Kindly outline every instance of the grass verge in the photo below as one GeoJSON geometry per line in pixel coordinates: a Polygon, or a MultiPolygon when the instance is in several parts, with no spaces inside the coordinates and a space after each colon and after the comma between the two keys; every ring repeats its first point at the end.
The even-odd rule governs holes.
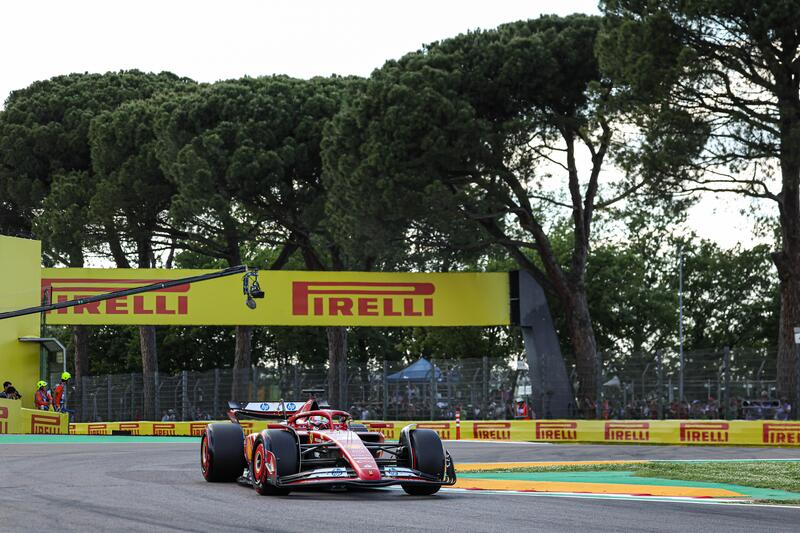
{"type": "MultiPolygon", "coordinates": [[[[529,467],[499,470],[497,472],[587,472],[610,471],[632,471],[635,476],[715,483],[727,483],[759,488],[772,489],[800,493],[800,462],[780,461],[702,462],[659,462],[586,465],[550,466],[542,467],[529,467]]],[[[467,474],[469,470],[465,469],[458,472],[467,474]]]]}

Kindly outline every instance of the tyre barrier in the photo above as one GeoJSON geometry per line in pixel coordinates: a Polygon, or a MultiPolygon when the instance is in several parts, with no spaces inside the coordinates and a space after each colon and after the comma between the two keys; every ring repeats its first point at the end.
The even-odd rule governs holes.
{"type": "MultiPolygon", "coordinates": [[[[402,428],[409,424],[436,431],[443,440],[531,441],[536,442],[717,445],[800,446],[800,422],[781,421],[669,420],[662,421],[646,420],[631,421],[601,420],[530,420],[516,421],[501,420],[497,421],[461,421],[458,432],[455,421],[362,421],[370,430],[381,432],[387,440],[398,440],[402,428]]],[[[69,424],[69,433],[79,435],[101,435],[122,434],[156,436],[201,436],[209,421],[189,422],[106,422],[69,424]]],[[[267,421],[241,421],[245,433],[267,428],[267,421]]]]}

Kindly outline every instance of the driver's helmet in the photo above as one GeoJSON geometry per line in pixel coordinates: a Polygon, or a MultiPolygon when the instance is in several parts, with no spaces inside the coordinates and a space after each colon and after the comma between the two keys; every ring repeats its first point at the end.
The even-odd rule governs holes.
{"type": "Polygon", "coordinates": [[[309,417],[308,422],[313,425],[316,426],[325,426],[328,424],[328,420],[325,416],[313,416],[309,417]]]}

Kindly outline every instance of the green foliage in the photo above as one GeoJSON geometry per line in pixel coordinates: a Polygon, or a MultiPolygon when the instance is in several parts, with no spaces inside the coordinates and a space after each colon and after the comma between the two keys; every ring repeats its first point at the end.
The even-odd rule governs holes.
{"type": "MultiPolygon", "coordinates": [[[[770,346],[777,333],[777,286],[765,245],[727,250],[678,232],[685,200],[672,198],[667,178],[694,179],[714,130],[707,116],[679,104],[676,89],[699,86],[712,64],[693,43],[695,24],[715,13],[776,29],[795,24],[795,12],[776,0],[749,7],[745,2],[607,1],[607,20],[580,15],[522,21],[437,42],[384,65],[367,80],[334,77],[302,80],[278,76],[199,85],[174,75],[131,72],[61,76],[12,93],[0,115],[0,232],[33,233],[45,240],[45,264],[82,265],[88,251],[148,267],[158,253],[172,248],[171,264],[185,268],[219,268],[240,262],[264,267],[447,271],[531,269],[548,288],[564,352],[570,354],[570,295],[585,293],[596,343],[612,366],[624,367],[632,353],[677,345],[677,244],[682,243],[685,256],[686,349],[770,346]],[[598,172],[603,160],[596,152],[603,145],[627,173],[619,182],[578,180],[559,151],[572,141],[594,150],[598,172]],[[625,210],[595,212],[618,194],[629,194],[625,210]],[[612,142],[603,138],[606,127],[625,133],[612,142]],[[653,197],[674,203],[654,205],[653,197]],[[648,190],[647,200],[632,194],[648,190]],[[633,18],[634,7],[647,15],[633,18]],[[593,50],[599,32],[598,57],[593,50]]],[[[349,358],[363,369],[375,361],[410,362],[418,358],[518,357],[522,344],[516,329],[497,328],[349,328],[349,358]]],[[[159,370],[169,373],[232,366],[233,328],[159,327],[159,370]]],[[[253,362],[319,369],[329,358],[324,328],[254,328],[253,362]]],[[[136,328],[104,327],[91,330],[91,374],[141,371],[136,328]]],[[[773,138],[757,135],[746,115],[732,115],[749,144],[729,149],[730,163],[771,153],[773,138]]]]}
{"type": "Polygon", "coordinates": [[[147,98],[167,85],[182,81],[171,73],[147,74],[137,71],[124,71],[119,73],[97,74],[72,74],[34,83],[28,87],[11,93],[0,116],[0,191],[19,207],[31,215],[49,191],[52,181],[75,172],[91,172],[92,164],[88,139],[90,125],[93,118],[104,111],[114,109],[125,101],[147,98]]]}
{"type": "Polygon", "coordinates": [[[515,172],[521,183],[534,177],[530,156],[520,152],[533,137],[553,138],[561,125],[577,130],[589,123],[589,84],[600,77],[591,51],[599,20],[591,17],[575,16],[564,19],[550,17],[504,25],[496,30],[474,32],[433,44],[388,64],[374,73],[363,95],[350,102],[330,126],[323,147],[327,173],[333,184],[328,207],[334,225],[342,234],[356,233],[357,239],[367,242],[396,242],[404,237],[426,239],[441,248],[471,248],[484,237],[474,220],[464,222],[464,212],[480,214],[505,226],[504,214],[513,212],[505,200],[514,195],[501,178],[515,172]]]}
{"type": "MultiPolygon", "coordinates": [[[[175,93],[171,92],[146,100],[139,100],[126,103],[113,110],[102,113],[93,120],[90,130],[91,154],[94,173],[97,179],[96,192],[91,202],[91,217],[105,229],[105,239],[119,241],[110,246],[121,246],[122,241],[132,242],[138,255],[138,266],[147,267],[153,264],[152,242],[157,231],[164,232],[164,217],[170,206],[174,188],[164,175],[156,155],[158,142],[155,135],[154,124],[157,112],[175,93]]],[[[177,82],[171,90],[187,92],[196,86],[177,82]]],[[[128,260],[117,252],[115,256],[118,266],[123,266],[128,260]]]]}

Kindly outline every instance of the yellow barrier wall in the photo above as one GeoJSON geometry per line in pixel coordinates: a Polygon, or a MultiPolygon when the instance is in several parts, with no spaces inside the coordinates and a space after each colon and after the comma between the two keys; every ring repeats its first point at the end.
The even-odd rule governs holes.
{"type": "MultiPolygon", "coordinates": [[[[0,310],[6,311],[39,305],[41,290],[41,246],[39,241],[0,236],[0,310]]],[[[35,385],[39,378],[39,345],[34,343],[20,343],[17,338],[27,336],[40,337],[40,314],[33,314],[0,321],[0,383],[10,380],[22,396],[23,406],[32,408],[35,385]]]]}
{"type": "Polygon", "coordinates": [[[17,400],[0,399],[0,434],[11,434],[20,433],[19,427],[20,419],[19,411],[21,410],[21,402],[17,400]]]}
{"type": "Polygon", "coordinates": [[[17,400],[0,399],[0,434],[67,434],[69,430],[68,415],[60,413],[36,410],[23,408],[21,402],[17,400]]]}
{"type": "MultiPolygon", "coordinates": [[[[571,420],[515,421],[463,421],[459,431],[454,421],[363,421],[372,431],[380,431],[388,440],[396,440],[404,426],[413,423],[420,428],[434,429],[444,440],[457,440],[539,441],[544,442],[711,445],[759,445],[800,446],[800,422],[761,421],[681,420],[655,421],[593,421],[571,420]]],[[[200,436],[207,422],[113,422],[109,423],[86,423],[70,424],[70,434],[110,435],[113,430],[129,430],[135,435],[200,436]]],[[[264,421],[246,421],[242,423],[246,432],[263,430],[268,424],[264,421]]]]}

